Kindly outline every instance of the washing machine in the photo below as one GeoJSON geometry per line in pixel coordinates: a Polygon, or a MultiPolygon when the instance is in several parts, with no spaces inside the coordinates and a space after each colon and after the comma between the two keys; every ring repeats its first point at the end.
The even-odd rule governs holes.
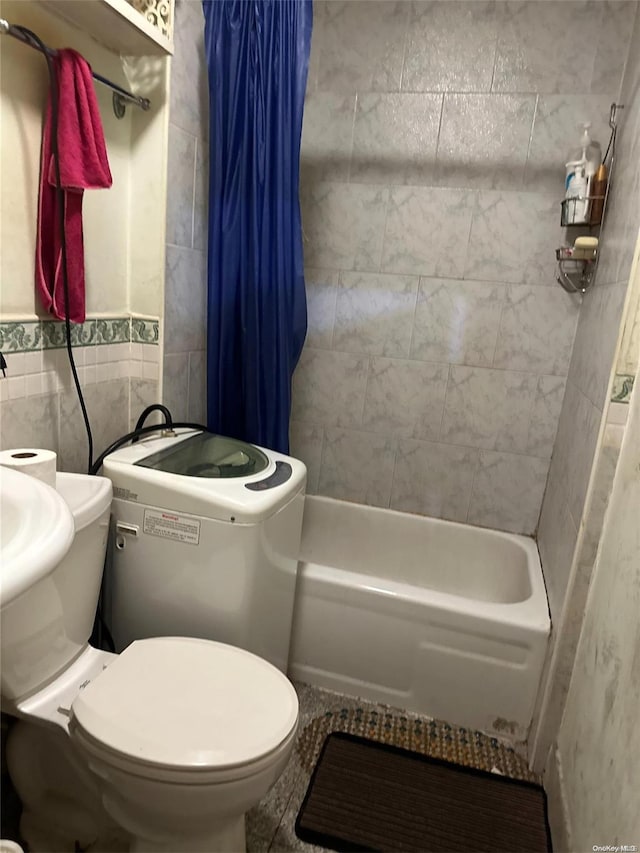
{"type": "Polygon", "coordinates": [[[189,636],[220,641],[245,648],[286,671],[288,659],[304,503],[306,468],[301,461],[233,439],[189,429],[147,438],[118,450],[105,458],[103,470],[113,483],[111,547],[105,578],[105,610],[118,653],[136,639],[160,636],[189,636]]]}

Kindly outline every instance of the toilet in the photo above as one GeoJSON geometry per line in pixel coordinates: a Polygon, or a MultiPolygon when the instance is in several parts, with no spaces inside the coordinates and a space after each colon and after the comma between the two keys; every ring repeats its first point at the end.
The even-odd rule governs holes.
{"type": "Polygon", "coordinates": [[[298,720],[298,700],[293,686],[278,668],[244,649],[217,642],[186,637],[159,637],[137,640],[117,656],[88,645],[100,588],[108,532],[112,489],[109,479],[72,474],[57,474],[57,489],[68,503],[74,518],[75,536],[70,549],[53,571],[2,608],[2,710],[18,718],[9,735],[7,757],[11,779],[23,804],[21,832],[31,852],[81,849],[173,852],[245,851],[244,814],[262,799],[281,774],[292,751],[298,720]]]}

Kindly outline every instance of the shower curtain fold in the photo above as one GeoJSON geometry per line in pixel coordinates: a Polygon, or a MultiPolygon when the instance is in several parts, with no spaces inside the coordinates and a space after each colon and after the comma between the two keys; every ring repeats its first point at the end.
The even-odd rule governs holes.
{"type": "Polygon", "coordinates": [[[303,269],[302,236],[298,194],[300,142],[312,23],[312,0],[203,0],[210,103],[210,160],[207,341],[208,353],[208,427],[214,431],[288,453],[288,430],[291,402],[291,378],[306,335],[306,302],[303,269]]]}

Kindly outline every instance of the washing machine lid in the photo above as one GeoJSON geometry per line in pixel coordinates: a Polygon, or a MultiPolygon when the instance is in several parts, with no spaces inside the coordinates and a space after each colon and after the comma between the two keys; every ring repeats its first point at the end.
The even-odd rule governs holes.
{"type": "Polygon", "coordinates": [[[240,766],[256,760],[277,748],[293,730],[298,717],[298,700],[293,686],[282,673],[266,661],[242,649],[216,642],[191,638],[162,638],[135,641],[78,694],[71,707],[75,722],[91,737],[113,751],[134,760],[167,768],[203,770],[240,766]]]}
{"type": "Polygon", "coordinates": [[[158,434],[114,451],[104,459],[104,473],[112,481],[114,498],[137,503],[149,508],[165,510],[175,513],[241,524],[258,524],[273,516],[297,495],[303,493],[306,480],[306,466],[300,461],[268,449],[252,446],[236,440],[192,430],[176,428],[170,435],[158,434]],[[176,473],[147,465],[155,457],[162,465],[191,466],[195,474],[176,473]],[[203,476],[199,465],[217,465],[236,476],[203,476]],[[198,447],[205,448],[205,459],[191,450],[198,447]],[[254,473],[249,473],[249,459],[255,459],[254,473]],[[266,461],[266,468],[257,470],[266,461]],[[210,445],[208,439],[215,439],[210,445]]]}
{"type": "Polygon", "coordinates": [[[234,438],[201,432],[191,436],[187,439],[146,456],[133,464],[169,473],[196,477],[222,479],[245,477],[250,477],[263,471],[269,467],[269,459],[258,447],[234,438]]]}

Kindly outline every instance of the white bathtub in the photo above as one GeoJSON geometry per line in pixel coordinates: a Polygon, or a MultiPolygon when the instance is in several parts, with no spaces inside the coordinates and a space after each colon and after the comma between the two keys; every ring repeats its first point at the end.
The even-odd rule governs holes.
{"type": "Polygon", "coordinates": [[[518,740],[527,736],[544,661],[550,625],[546,594],[536,544],[526,537],[320,497],[306,496],[289,672],[296,679],[351,695],[385,703],[518,740]]]}

